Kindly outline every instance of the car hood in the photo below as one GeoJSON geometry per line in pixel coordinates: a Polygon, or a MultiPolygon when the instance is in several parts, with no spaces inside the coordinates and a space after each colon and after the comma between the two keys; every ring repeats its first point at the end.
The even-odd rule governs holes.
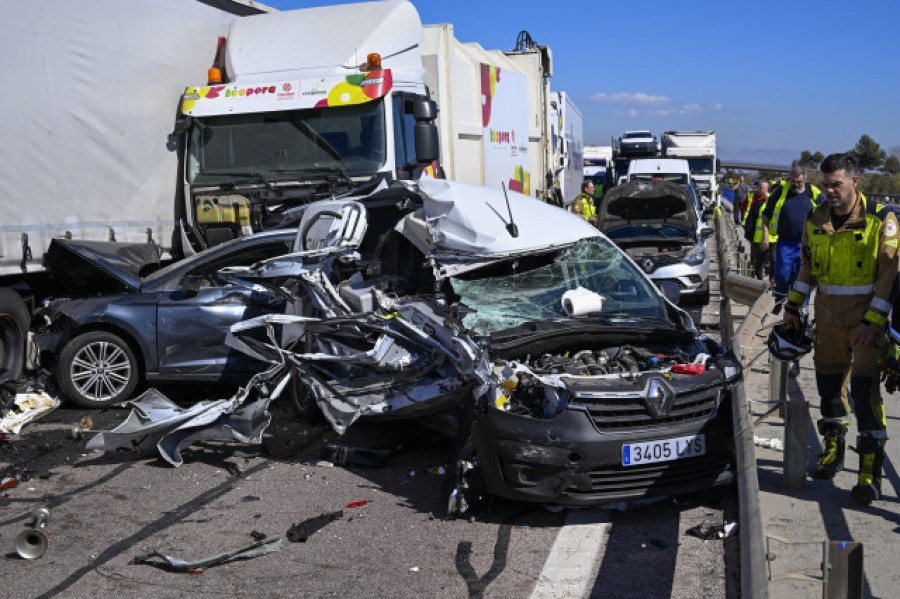
{"type": "Polygon", "coordinates": [[[417,183],[424,206],[400,220],[396,229],[425,254],[435,259],[446,276],[498,260],[568,246],[582,239],[599,235],[598,230],[581,218],[563,209],[520,193],[444,180],[423,178],[417,183]]]}
{"type": "Polygon", "coordinates": [[[53,273],[54,279],[60,288],[79,295],[87,295],[124,289],[133,292],[140,290],[141,280],[140,274],[152,266],[157,267],[161,264],[157,246],[152,243],[125,243],[79,240],[59,238],[52,241],[44,258],[44,266],[53,273]]]}
{"type": "Polygon", "coordinates": [[[605,232],[634,221],[649,222],[658,222],[665,221],[686,226],[693,230],[698,226],[698,218],[692,204],[692,198],[680,185],[664,181],[635,180],[616,187],[609,191],[602,201],[599,216],[600,230],[605,232]]]}

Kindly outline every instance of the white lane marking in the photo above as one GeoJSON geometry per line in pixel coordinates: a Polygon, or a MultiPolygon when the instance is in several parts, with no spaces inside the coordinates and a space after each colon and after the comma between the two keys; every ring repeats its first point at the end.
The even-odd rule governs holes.
{"type": "Polygon", "coordinates": [[[531,599],[579,599],[588,596],[593,586],[598,558],[606,540],[611,522],[610,511],[596,509],[594,510],[570,510],[567,518],[556,539],[531,595],[531,599]]]}

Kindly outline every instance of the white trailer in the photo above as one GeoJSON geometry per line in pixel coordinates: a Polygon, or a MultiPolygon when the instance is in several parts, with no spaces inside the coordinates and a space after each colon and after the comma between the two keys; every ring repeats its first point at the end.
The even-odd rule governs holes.
{"type": "Polygon", "coordinates": [[[553,174],[554,181],[557,181],[564,206],[569,206],[579,193],[584,172],[583,116],[566,92],[551,92],[551,139],[553,174]]]}
{"type": "Polygon", "coordinates": [[[714,131],[666,131],[662,137],[662,156],[670,158],[682,158],[688,160],[693,179],[702,198],[707,205],[714,201],[718,193],[716,177],[716,135],[714,131]]]}
{"type": "Polygon", "coordinates": [[[52,238],[68,236],[79,239],[170,242],[174,223],[174,188],[177,154],[166,135],[171,131],[178,96],[213,61],[216,37],[225,34],[236,16],[257,13],[264,9],[249,1],[204,2],[197,0],[82,0],[45,0],[6,3],[0,26],[0,68],[17,89],[3,94],[0,104],[4,116],[0,125],[0,238],[0,286],[25,281],[42,270],[41,259],[52,238]]]}

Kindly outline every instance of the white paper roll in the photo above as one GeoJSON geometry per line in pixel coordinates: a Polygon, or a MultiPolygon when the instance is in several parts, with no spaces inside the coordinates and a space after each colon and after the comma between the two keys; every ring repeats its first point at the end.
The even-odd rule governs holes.
{"type": "Polygon", "coordinates": [[[579,316],[601,312],[604,299],[604,297],[594,292],[579,286],[577,289],[566,291],[562,296],[561,301],[563,309],[568,316],[579,316]]]}

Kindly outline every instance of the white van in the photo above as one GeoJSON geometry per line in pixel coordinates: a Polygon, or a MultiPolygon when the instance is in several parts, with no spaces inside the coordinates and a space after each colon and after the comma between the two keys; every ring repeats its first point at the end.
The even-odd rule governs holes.
{"type": "Polygon", "coordinates": [[[684,159],[660,158],[646,158],[644,159],[634,159],[630,161],[627,173],[627,180],[631,181],[640,179],[651,180],[662,180],[682,184],[692,184],[691,173],[688,161],[684,159]]]}

